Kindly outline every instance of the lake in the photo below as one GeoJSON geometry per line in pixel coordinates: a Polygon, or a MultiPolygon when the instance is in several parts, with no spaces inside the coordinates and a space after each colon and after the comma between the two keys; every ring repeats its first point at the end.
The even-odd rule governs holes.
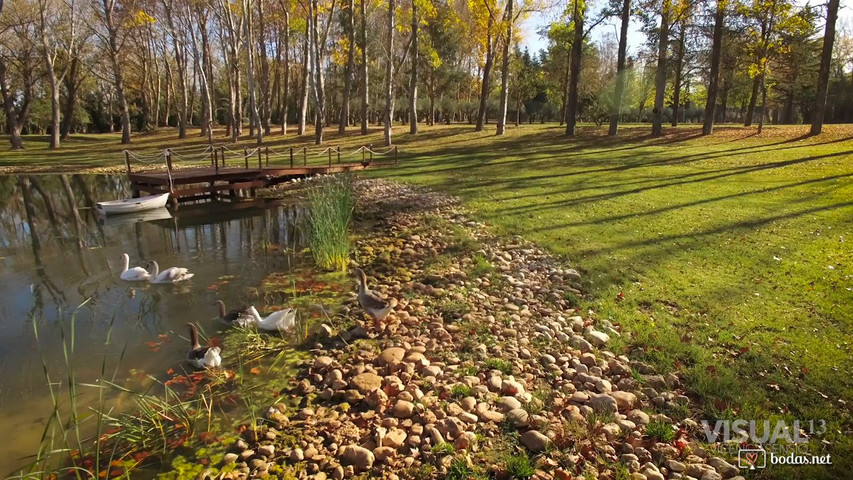
{"type": "MultiPolygon", "coordinates": [[[[64,346],[69,344],[73,326],[76,381],[96,382],[105,366],[108,378],[115,369],[117,384],[131,384],[148,375],[162,379],[170,369],[189,369],[183,361],[188,350],[184,322],[195,322],[211,337],[224,329],[212,303],[220,298],[230,308],[253,302],[263,311],[256,289],[269,273],[291,271],[300,266],[299,256],[291,254],[306,245],[304,235],[299,227],[304,212],[300,207],[269,200],[256,200],[235,204],[217,202],[180,206],[175,213],[157,212],[147,219],[99,217],[91,202],[130,197],[128,186],[122,176],[66,175],[0,176],[0,334],[0,431],[13,432],[14,441],[0,449],[0,474],[27,463],[25,457],[34,454],[53,406],[48,390],[43,363],[57,386],[68,386],[64,346]],[[155,259],[161,267],[186,266],[195,275],[191,280],[174,285],[152,285],[145,282],[128,283],[118,279],[122,269],[121,253],[128,253],[132,267],[155,259]]],[[[81,410],[97,401],[96,389],[83,389],[77,404],[81,410]]]]}

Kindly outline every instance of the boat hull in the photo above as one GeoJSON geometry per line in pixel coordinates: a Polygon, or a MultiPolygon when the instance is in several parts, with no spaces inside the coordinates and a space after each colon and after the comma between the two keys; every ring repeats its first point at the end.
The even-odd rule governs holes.
{"type": "Polygon", "coordinates": [[[139,212],[147,210],[156,209],[165,207],[169,197],[169,193],[127,199],[101,202],[97,202],[96,206],[99,212],[106,215],[122,214],[139,212]]]}

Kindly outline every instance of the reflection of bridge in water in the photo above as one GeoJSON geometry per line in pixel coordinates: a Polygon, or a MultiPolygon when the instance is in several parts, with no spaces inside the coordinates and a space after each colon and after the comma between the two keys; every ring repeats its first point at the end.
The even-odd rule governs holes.
{"type": "Polygon", "coordinates": [[[343,153],[340,146],[331,146],[319,152],[312,152],[305,148],[297,149],[291,148],[281,153],[268,147],[244,148],[242,152],[233,150],[223,146],[211,146],[200,152],[183,152],[169,148],[157,155],[144,155],[125,150],[126,170],[134,197],[138,197],[142,191],[150,194],[171,193],[173,203],[186,201],[221,198],[236,199],[240,197],[254,197],[256,188],[268,187],[291,179],[395,165],[398,159],[398,151],[396,146],[380,152],[374,151],[368,146],[363,146],[351,152],[343,153]],[[134,162],[149,165],[141,170],[133,171],[132,166],[134,162]],[[387,161],[375,161],[375,157],[388,157],[387,161]]]}

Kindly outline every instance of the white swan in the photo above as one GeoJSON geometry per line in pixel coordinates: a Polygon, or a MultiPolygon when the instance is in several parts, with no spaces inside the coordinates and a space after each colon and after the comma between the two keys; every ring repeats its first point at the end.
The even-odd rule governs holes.
{"type": "Polygon", "coordinates": [[[129,256],[126,252],[122,254],[123,268],[119,278],[126,281],[144,281],[149,279],[150,275],[146,269],[138,266],[129,269],[129,256]]]}
{"type": "Polygon", "coordinates": [[[250,313],[258,329],[266,331],[283,331],[288,330],[294,327],[296,322],[296,310],[290,308],[274,312],[263,318],[260,315],[254,306],[250,306],[247,310],[247,313],[250,313]]]}
{"type": "Polygon", "coordinates": [[[153,260],[150,263],[153,269],[150,275],[150,283],[157,283],[161,284],[172,283],[176,283],[187,280],[193,277],[195,274],[189,273],[188,269],[179,267],[171,267],[160,272],[158,263],[153,260]]]}
{"type": "Polygon", "coordinates": [[[197,328],[194,324],[190,323],[185,324],[189,328],[191,348],[187,356],[187,360],[194,366],[200,369],[215,368],[221,365],[220,347],[214,346],[207,346],[203,347],[199,344],[197,328]]]}

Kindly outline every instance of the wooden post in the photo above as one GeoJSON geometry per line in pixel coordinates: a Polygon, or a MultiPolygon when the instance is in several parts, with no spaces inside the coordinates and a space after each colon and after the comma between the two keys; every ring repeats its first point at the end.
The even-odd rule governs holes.
{"type": "Polygon", "coordinates": [[[211,151],[210,162],[211,167],[214,167],[214,158],[216,157],[217,153],[216,149],[213,147],[211,147],[211,151]]]}
{"type": "Polygon", "coordinates": [[[131,173],[130,160],[130,156],[129,151],[126,150],[124,151],[125,155],[125,161],[127,174],[130,175],[131,173]]]}
{"type": "Polygon", "coordinates": [[[290,147],[290,155],[289,153],[290,159],[290,168],[292,169],[294,166],[294,158],[293,147],[290,147]]]}
{"type": "Polygon", "coordinates": [[[303,147],[303,166],[307,166],[307,147],[303,147]]]}
{"type": "Polygon", "coordinates": [[[326,150],[328,150],[328,165],[330,169],[332,165],[332,147],[330,147],[326,150]]]}
{"type": "Polygon", "coordinates": [[[226,167],[225,151],[225,147],[222,147],[221,156],[221,165],[223,168],[226,167]]]}
{"type": "Polygon", "coordinates": [[[396,144],[394,147],[394,164],[396,165],[398,162],[398,147],[396,144]]]}
{"type": "Polygon", "coordinates": [[[362,166],[366,166],[366,161],[365,157],[366,153],[366,149],[365,146],[363,146],[359,149],[361,150],[362,158],[362,166]]]}
{"type": "Polygon", "coordinates": [[[172,167],[172,154],[170,150],[171,149],[166,149],[165,156],[166,157],[167,171],[171,173],[172,167]]]}
{"type": "Polygon", "coordinates": [[[268,168],[269,164],[269,154],[270,150],[269,147],[267,147],[265,148],[266,158],[266,165],[268,168]]]}
{"type": "MultiPolygon", "coordinates": [[[[261,171],[263,167],[262,160],[262,153],[260,148],[259,147],[257,151],[258,155],[258,170],[261,171]]],[[[267,163],[268,161],[268,155],[267,157],[267,163]]],[[[267,146],[267,150],[268,152],[268,148],[267,146]]]]}
{"type": "Polygon", "coordinates": [[[370,157],[369,164],[372,164],[373,160],[373,152],[374,151],[370,150],[370,157]]]}
{"type": "Polygon", "coordinates": [[[247,147],[244,147],[244,158],[245,168],[248,169],[248,151],[247,147]]]}
{"type": "Polygon", "coordinates": [[[337,156],[337,163],[339,164],[341,163],[340,146],[338,146],[337,148],[336,146],[337,156]]]}

